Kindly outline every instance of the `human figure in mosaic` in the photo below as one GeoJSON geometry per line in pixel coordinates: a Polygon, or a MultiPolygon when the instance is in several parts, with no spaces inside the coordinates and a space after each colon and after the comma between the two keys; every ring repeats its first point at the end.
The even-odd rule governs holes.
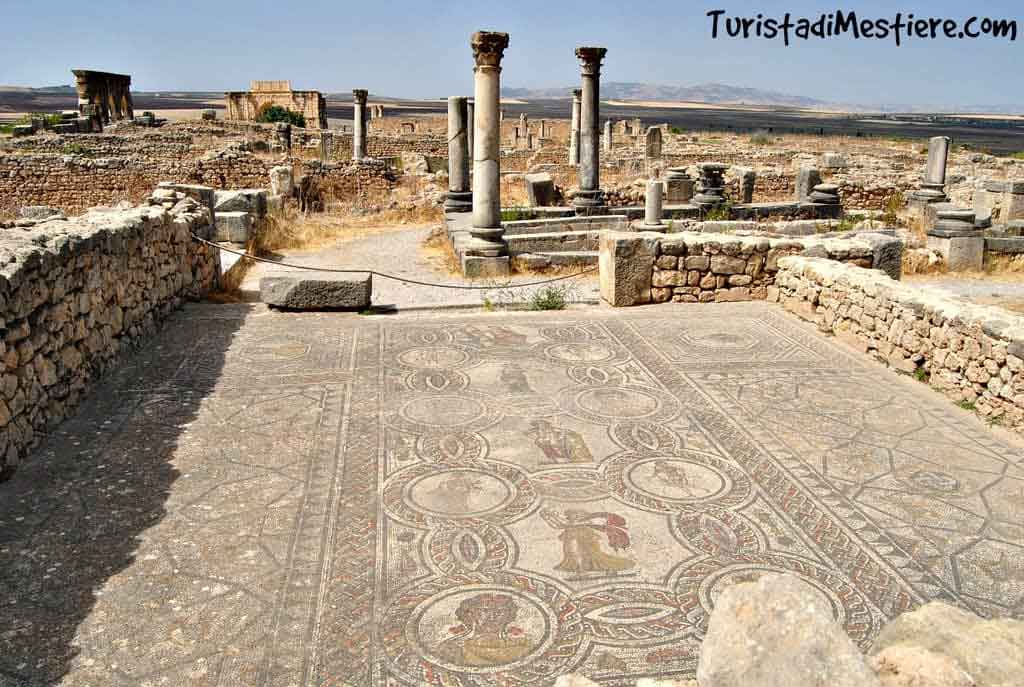
{"type": "Polygon", "coordinates": [[[518,613],[517,603],[513,597],[502,594],[483,593],[463,600],[456,609],[455,615],[460,624],[448,629],[450,636],[440,644],[440,653],[448,660],[459,665],[477,667],[487,667],[511,663],[530,653],[534,645],[523,629],[513,624],[518,613]]]}
{"type": "Polygon", "coordinates": [[[557,427],[547,420],[534,420],[526,433],[542,451],[547,462],[560,463],[588,463],[593,462],[593,458],[581,434],[573,430],[557,427]]]}
{"type": "Polygon", "coordinates": [[[526,343],[527,336],[503,325],[481,327],[471,326],[464,330],[466,335],[472,342],[481,347],[520,345],[526,343]]]}
{"type": "Polygon", "coordinates": [[[630,540],[625,519],[617,514],[604,512],[590,512],[569,508],[562,515],[553,510],[542,510],[540,515],[551,527],[561,530],[559,538],[562,543],[563,553],[562,561],[555,566],[556,570],[579,573],[589,573],[593,572],[612,573],[624,571],[635,567],[635,561],[628,557],[617,555],[618,551],[629,548],[630,540]],[[606,542],[612,553],[603,550],[606,542]]]}
{"type": "Polygon", "coordinates": [[[471,500],[480,486],[479,480],[464,472],[457,472],[448,476],[428,493],[434,502],[444,504],[452,512],[471,511],[471,500]]]}

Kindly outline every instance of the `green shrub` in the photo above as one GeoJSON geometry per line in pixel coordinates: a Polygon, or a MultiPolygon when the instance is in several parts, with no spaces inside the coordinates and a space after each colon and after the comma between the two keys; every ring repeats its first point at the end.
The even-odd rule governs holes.
{"type": "Polygon", "coordinates": [[[533,292],[530,297],[529,304],[529,310],[560,310],[565,309],[567,302],[567,295],[568,291],[567,287],[561,286],[547,286],[533,292]]]}
{"type": "Polygon", "coordinates": [[[673,126],[669,128],[669,133],[678,135],[683,133],[682,129],[678,127],[673,126]]]}
{"type": "Polygon", "coordinates": [[[751,136],[750,143],[754,145],[768,145],[773,142],[773,138],[766,132],[757,132],[751,136]]]}
{"type": "Polygon", "coordinates": [[[263,123],[269,123],[284,122],[302,128],[306,128],[306,121],[303,115],[299,113],[277,105],[271,105],[262,109],[257,117],[257,121],[263,123]]]}
{"type": "Polygon", "coordinates": [[[514,221],[534,219],[535,215],[529,208],[519,207],[510,207],[501,210],[501,221],[505,222],[514,221]]]}
{"type": "Polygon", "coordinates": [[[724,203],[713,208],[705,213],[703,217],[703,221],[729,221],[731,214],[731,203],[724,203]]]}

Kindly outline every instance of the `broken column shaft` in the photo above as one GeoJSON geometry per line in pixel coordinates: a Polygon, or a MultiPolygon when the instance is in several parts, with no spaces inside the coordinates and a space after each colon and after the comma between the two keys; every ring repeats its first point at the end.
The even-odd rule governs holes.
{"type": "Polygon", "coordinates": [[[368,92],[364,89],[355,89],[353,92],[353,159],[357,161],[364,159],[367,156],[366,151],[366,103],[368,92]]]}
{"type": "Polygon", "coordinates": [[[453,96],[448,98],[448,154],[449,188],[445,205],[445,209],[452,212],[466,212],[472,210],[472,195],[470,190],[468,134],[468,98],[461,96],[453,96]]]}

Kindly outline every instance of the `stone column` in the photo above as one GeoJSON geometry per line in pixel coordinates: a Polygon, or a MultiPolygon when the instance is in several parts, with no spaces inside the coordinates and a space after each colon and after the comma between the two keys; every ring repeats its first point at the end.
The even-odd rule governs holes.
{"type": "Polygon", "coordinates": [[[604,206],[604,198],[600,186],[599,174],[600,158],[599,125],[599,101],[600,97],[599,80],[601,63],[607,51],[604,47],[578,47],[575,52],[581,64],[582,85],[581,91],[580,144],[580,164],[578,170],[578,190],[574,200],[574,205],[578,214],[593,214],[604,206]]]}
{"type": "Polygon", "coordinates": [[[446,210],[452,212],[467,212],[472,210],[472,195],[470,191],[469,172],[468,121],[468,98],[461,96],[453,96],[448,98],[448,154],[449,188],[445,205],[446,210]]]}
{"type": "Polygon", "coordinates": [[[611,153],[613,141],[613,124],[611,120],[607,120],[604,127],[603,146],[604,152],[611,153]]]}
{"type": "Polygon", "coordinates": [[[355,89],[353,92],[353,160],[358,161],[366,158],[366,108],[367,90],[363,89],[355,89]]]}
{"type": "Polygon", "coordinates": [[[664,231],[665,227],[662,222],[663,200],[663,184],[659,179],[655,178],[647,181],[645,203],[645,216],[643,225],[641,225],[641,230],[652,231],[664,231]]]}
{"type": "Polygon", "coordinates": [[[913,193],[914,199],[929,202],[942,202],[948,199],[944,191],[948,153],[951,142],[950,137],[938,136],[930,139],[927,163],[924,176],[921,185],[921,189],[913,193]]]}
{"type": "Polygon", "coordinates": [[[572,101],[571,120],[570,138],[569,145],[569,164],[578,166],[580,159],[579,151],[580,135],[581,89],[574,89],[572,92],[573,97],[572,101]]]}
{"type": "Polygon", "coordinates": [[[480,31],[472,34],[471,41],[475,63],[474,72],[474,124],[472,218],[471,237],[465,247],[463,270],[466,276],[508,273],[508,257],[501,224],[500,184],[500,135],[499,106],[501,60],[509,42],[508,33],[480,31]]]}
{"type": "Polygon", "coordinates": [[[474,146],[474,107],[473,103],[467,100],[467,148],[470,167],[472,167],[472,162],[474,146]]]}
{"type": "Polygon", "coordinates": [[[740,202],[743,204],[749,204],[753,202],[753,198],[756,182],[756,171],[748,168],[744,168],[740,170],[740,202]]]}

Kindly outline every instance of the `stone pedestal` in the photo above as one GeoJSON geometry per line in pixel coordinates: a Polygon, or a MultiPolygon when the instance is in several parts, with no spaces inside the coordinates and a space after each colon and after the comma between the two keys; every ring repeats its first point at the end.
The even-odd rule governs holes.
{"type": "Polygon", "coordinates": [[[726,199],[724,194],[725,186],[723,176],[729,166],[719,163],[704,163],[698,166],[701,171],[700,192],[691,200],[705,212],[725,203],[726,199]]]}
{"type": "Polygon", "coordinates": [[[470,177],[468,138],[468,98],[460,96],[453,96],[448,99],[448,156],[449,188],[444,208],[450,212],[468,212],[472,210],[472,194],[470,190],[470,177]]]}
{"type": "Polygon", "coordinates": [[[808,201],[812,203],[827,205],[840,205],[839,188],[836,184],[826,184],[822,183],[814,186],[813,190],[808,197],[808,201]]]}
{"type": "Polygon", "coordinates": [[[569,164],[578,166],[580,159],[579,149],[580,137],[581,97],[581,89],[575,89],[572,93],[571,127],[569,145],[569,164]]]}
{"type": "Polygon", "coordinates": [[[948,269],[952,271],[979,271],[983,269],[985,239],[983,232],[974,226],[975,216],[972,210],[939,210],[934,227],[927,232],[927,244],[928,248],[938,251],[943,257],[948,269]]]}
{"type": "Polygon", "coordinates": [[[677,167],[675,168],[670,168],[667,172],[665,184],[666,188],[666,202],[669,204],[680,204],[689,203],[694,194],[694,180],[689,177],[685,167],[677,167]]]}
{"type": "Polygon", "coordinates": [[[806,202],[810,194],[816,185],[822,184],[822,180],[818,169],[811,167],[801,167],[797,172],[794,197],[797,202],[806,202]]]}
{"type": "Polygon", "coordinates": [[[353,160],[358,161],[365,159],[367,157],[366,136],[366,103],[368,92],[364,89],[353,89],[353,160]]]}
{"type": "Polygon", "coordinates": [[[595,214],[603,212],[605,205],[603,192],[600,188],[599,172],[600,162],[599,121],[599,107],[600,95],[599,80],[601,64],[607,50],[602,47],[578,47],[575,53],[581,64],[581,75],[582,79],[581,96],[580,145],[579,188],[574,199],[574,205],[578,214],[595,214]]]}
{"type": "Polygon", "coordinates": [[[528,200],[529,207],[549,207],[554,205],[555,193],[555,188],[553,179],[551,175],[547,173],[537,173],[533,174],[524,174],[524,180],[527,190],[528,200]]]}
{"type": "Polygon", "coordinates": [[[490,32],[475,32],[470,39],[475,61],[474,74],[474,127],[472,217],[471,238],[467,241],[463,258],[463,272],[468,276],[499,276],[508,273],[509,263],[501,222],[500,187],[500,139],[499,104],[501,60],[509,41],[508,33],[490,32]]]}

